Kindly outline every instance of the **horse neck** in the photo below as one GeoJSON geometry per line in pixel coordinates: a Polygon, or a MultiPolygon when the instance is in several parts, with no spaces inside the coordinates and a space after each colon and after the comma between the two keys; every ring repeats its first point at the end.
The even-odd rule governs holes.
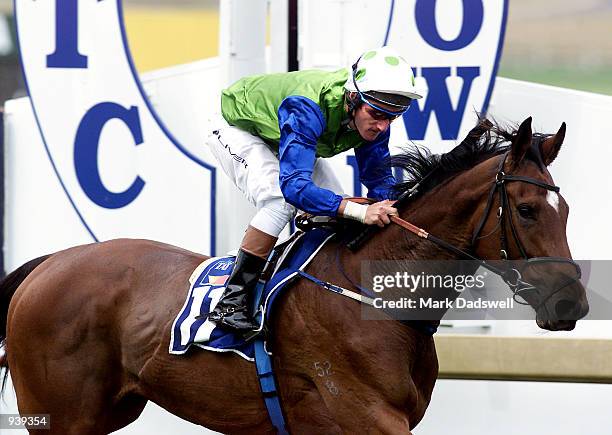
{"type": "MultiPolygon", "coordinates": [[[[485,211],[487,193],[491,187],[499,158],[493,158],[483,162],[471,169],[465,171],[427,192],[412,202],[404,209],[399,211],[401,218],[423,229],[429,233],[463,250],[470,251],[472,236],[477,223],[485,211]]],[[[368,244],[363,256],[368,259],[389,260],[408,260],[453,259],[455,255],[419,237],[408,235],[408,231],[398,225],[390,225],[368,244]]]]}
{"type": "MultiPolygon", "coordinates": [[[[473,229],[479,217],[478,212],[483,210],[486,196],[495,172],[493,164],[481,165],[464,172],[418,198],[405,209],[400,211],[401,217],[439,237],[461,249],[469,249],[473,229]]],[[[417,237],[396,225],[390,225],[381,231],[358,251],[353,253],[335,244],[328,245],[312,263],[309,273],[338,285],[348,288],[353,288],[353,284],[361,281],[361,269],[363,261],[390,260],[419,260],[453,258],[448,252],[442,250],[432,243],[417,237]]],[[[422,335],[410,328],[406,328],[400,322],[386,321],[360,322],[362,315],[361,306],[346,298],[330,297],[329,304],[314,304],[315,297],[304,292],[296,292],[301,308],[307,311],[311,309],[322,326],[330,324],[329,331],[337,331],[339,324],[354,325],[350,328],[346,328],[346,333],[372,344],[372,352],[382,352],[377,348],[381,336],[396,343],[396,349],[405,349],[395,352],[405,358],[412,353],[408,351],[423,340],[422,335]]]]}
{"type": "MultiPolygon", "coordinates": [[[[473,232],[478,220],[484,211],[487,193],[490,188],[495,172],[495,166],[498,159],[488,159],[494,162],[486,161],[469,170],[463,172],[424,194],[399,213],[401,217],[460,249],[469,251],[473,232]]],[[[360,282],[363,262],[376,262],[387,263],[396,270],[412,270],[410,262],[417,260],[444,260],[456,258],[453,254],[395,224],[391,224],[382,230],[359,250],[353,253],[336,245],[327,247],[329,257],[323,259],[320,255],[315,263],[322,259],[325,264],[319,265],[328,270],[329,265],[338,262],[338,275],[333,276],[337,285],[352,287],[354,283],[360,282]]]]}
{"type": "MultiPolygon", "coordinates": [[[[463,172],[424,194],[400,212],[402,218],[462,250],[470,251],[473,232],[485,208],[487,195],[491,187],[498,159],[491,159],[471,169],[463,172]]],[[[391,224],[381,231],[360,250],[355,253],[344,252],[340,262],[343,269],[351,277],[353,282],[362,282],[362,272],[371,279],[375,275],[390,276],[398,272],[416,276],[423,272],[431,275],[468,274],[476,272],[463,262],[414,262],[418,260],[447,260],[456,259],[455,255],[397,225],[391,224]]],[[[404,298],[417,300],[427,298],[440,301],[456,297],[457,293],[452,289],[444,288],[436,289],[426,288],[421,285],[416,291],[404,288],[386,288],[378,295],[387,300],[398,300],[404,298]]],[[[398,322],[387,322],[378,324],[386,331],[378,331],[387,337],[391,335],[397,337],[400,343],[414,343],[421,335],[410,328],[405,328],[398,322]]],[[[428,312],[433,316],[430,320],[440,320],[449,306],[443,306],[438,310],[428,312]]],[[[340,285],[348,283],[342,279],[340,285]]]]}

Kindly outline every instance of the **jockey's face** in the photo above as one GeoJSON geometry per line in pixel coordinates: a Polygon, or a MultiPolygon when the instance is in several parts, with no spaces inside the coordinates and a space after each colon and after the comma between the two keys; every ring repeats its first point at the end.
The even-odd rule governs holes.
{"type": "MultiPolygon", "coordinates": [[[[372,141],[376,139],[378,135],[385,132],[389,128],[392,121],[399,116],[394,117],[377,110],[364,103],[359,106],[355,111],[353,125],[351,125],[352,128],[358,131],[359,135],[366,141],[372,141]]],[[[382,104],[379,103],[380,107],[386,110],[393,111],[393,107],[382,104]]]]}

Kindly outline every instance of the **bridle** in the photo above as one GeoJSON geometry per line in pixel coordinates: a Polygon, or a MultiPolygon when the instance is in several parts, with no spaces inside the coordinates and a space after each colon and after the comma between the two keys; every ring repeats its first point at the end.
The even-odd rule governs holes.
{"type": "MultiPolygon", "coordinates": [[[[471,245],[473,248],[477,240],[485,237],[479,237],[491,211],[496,192],[498,192],[500,204],[496,214],[499,221],[496,228],[501,228],[500,235],[500,257],[505,266],[501,268],[494,265],[489,261],[481,259],[437,237],[397,216],[391,216],[390,220],[394,223],[422,238],[426,239],[461,258],[473,261],[502,278],[512,291],[514,301],[525,306],[530,304],[517,298],[527,291],[534,291],[539,294],[538,288],[523,279],[521,271],[538,264],[553,263],[571,264],[576,270],[576,276],[570,278],[554,291],[544,298],[540,297],[539,304],[534,308],[536,312],[555,294],[567,286],[580,279],[581,273],[579,265],[569,258],[559,257],[529,257],[520,239],[512,218],[506,185],[510,182],[519,182],[528,183],[558,194],[560,187],[542,182],[534,178],[516,175],[506,174],[503,170],[509,151],[507,151],[503,156],[497,169],[493,184],[489,192],[486,207],[473,235],[471,245]],[[514,267],[508,261],[507,225],[509,226],[511,235],[523,258],[523,267],[514,267]]],[[[419,184],[399,197],[394,206],[399,207],[404,204],[417,193],[419,184]]],[[[485,236],[492,236],[493,232],[485,236]]]]}
{"type": "MultiPolygon", "coordinates": [[[[529,303],[518,298],[527,292],[533,291],[540,296],[540,302],[533,308],[536,312],[554,295],[567,286],[579,280],[581,276],[581,270],[578,264],[569,258],[559,257],[529,257],[520,239],[512,218],[506,184],[512,182],[528,183],[558,194],[560,187],[542,182],[534,178],[516,175],[506,174],[503,169],[510,151],[506,151],[502,157],[488,195],[487,205],[472,237],[471,246],[472,252],[477,240],[491,235],[500,227],[500,256],[504,267],[498,267],[488,260],[481,259],[462,249],[429,233],[425,230],[397,216],[390,216],[390,221],[422,238],[431,242],[463,259],[473,261],[475,265],[483,267],[497,275],[507,284],[513,294],[513,300],[522,305],[529,305],[529,303]],[[524,270],[535,265],[542,265],[548,263],[569,264],[575,268],[576,275],[563,282],[559,287],[545,297],[542,296],[536,286],[523,279],[524,270]],[[496,193],[499,193],[499,199],[500,203],[496,215],[498,222],[494,231],[484,236],[479,236],[490,214],[496,193]],[[519,250],[522,257],[522,267],[512,263],[508,258],[507,226],[509,226],[512,237],[519,250]]],[[[399,196],[394,205],[395,209],[404,206],[419,192],[419,188],[437,170],[434,169],[413,187],[399,196]]],[[[363,232],[347,244],[348,249],[356,251],[379,227],[369,226],[363,232]]],[[[363,292],[367,290],[356,284],[341,270],[344,276],[357,288],[363,292]]]]}
{"type": "MultiPolygon", "coordinates": [[[[489,192],[486,207],[473,235],[470,249],[473,253],[476,240],[491,236],[500,228],[500,254],[502,267],[495,266],[491,261],[479,258],[469,252],[431,234],[425,230],[397,216],[389,216],[390,221],[416,235],[431,242],[462,259],[471,261],[475,271],[480,267],[487,269],[500,277],[508,286],[512,292],[514,301],[522,305],[532,305],[522,296],[530,290],[541,296],[537,306],[532,306],[537,314],[551,297],[569,285],[579,280],[581,276],[581,268],[572,259],[561,257],[528,257],[512,219],[508,194],[506,184],[510,182],[528,183],[555,193],[559,192],[559,187],[545,183],[534,178],[516,175],[506,174],[503,169],[510,151],[506,151],[503,155],[489,192]],[[571,265],[575,270],[575,276],[571,276],[546,297],[542,297],[537,286],[523,279],[524,269],[547,263],[557,263],[571,265]],[[522,267],[513,265],[508,258],[508,245],[506,237],[507,224],[510,228],[510,232],[522,256],[522,267]],[[500,202],[496,215],[499,221],[492,232],[484,236],[479,236],[491,212],[495,195],[498,191],[500,202]]],[[[371,306],[374,305],[374,294],[372,290],[363,287],[354,281],[344,269],[340,257],[342,244],[337,244],[335,258],[336,266],[346,280],[362,293],[357,293],[332,283],[324,281],[301,270],[297,271],[299,275],[326,289],[371,306]]],[[[435,168],[411,188],[400,195],[393,205],[398,209],[406,205],[419,192],[419,188],[436,172],[435,168]]],[[[380,228],[372,225],[364,228],[358,235],[347,242],[346,247],[352,251],[357,251],[380,228]]],[[[397,319],[402,323],[431,335],[435,333],[437,326],[426,321],[416,320],[408,321],[397,319]]],[[[372,203],[373,200],[366,198],[351,198],[351,200],[363,203],[372,203]]],[[[297,225],[307,229],[310,225],[297,225]]],[[[319,226],[326,227],[323,222],[319,226]]]]}

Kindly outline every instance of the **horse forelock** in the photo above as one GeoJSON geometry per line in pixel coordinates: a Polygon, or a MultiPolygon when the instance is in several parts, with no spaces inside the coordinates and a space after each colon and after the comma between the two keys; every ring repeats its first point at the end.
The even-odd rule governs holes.
{"type": "Polygon", "coordinates": [[[544,140],[553,135],[548,134],[544,134],[536,133],[533,138],[531,146],[526,156],[532,161],[537,164],[541,172],[545,172],[546,168],[542,154],[541,149],[541,145],[544,141],[544,140]]]}

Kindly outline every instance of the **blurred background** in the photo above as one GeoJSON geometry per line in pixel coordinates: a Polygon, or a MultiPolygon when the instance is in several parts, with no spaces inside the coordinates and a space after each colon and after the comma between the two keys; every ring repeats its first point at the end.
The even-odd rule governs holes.
{"type": "MultiPolygon", "coordinates": [[[[612,0],[510,0],[508,22],[499,76],[592,92],[612,95],[612,0]]],[[[125,24],[132,54],[139,73],[218,56],[219,0],[124,0],[125,24]]],[[[17,52],[12,0],[0,0],[0,107],[5,100],[25,95],[17,52]]]]}

